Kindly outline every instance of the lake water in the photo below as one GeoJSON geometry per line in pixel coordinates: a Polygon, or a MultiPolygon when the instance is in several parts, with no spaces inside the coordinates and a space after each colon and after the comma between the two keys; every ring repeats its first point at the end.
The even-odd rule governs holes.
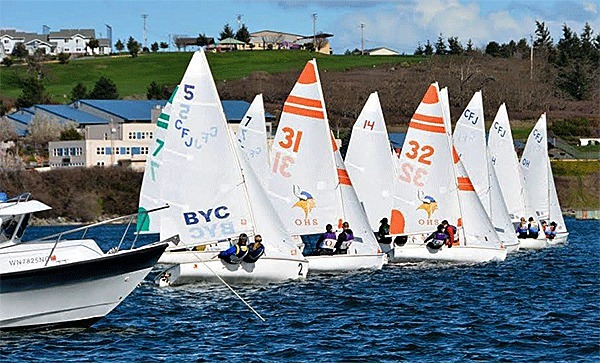
{"type": "MultiPolygon", "coordinates": [[[[222,285],[197,285],[172,288],[158,288],[149,283],[154,274],[110,314],[88,330],[64,330],[29,333],[0,333],[0,356],[4,362],[38,361],[204,361],[280,362],[285,361],[477,361],[600,361],[600,285],[599,272],[600,223],[567,219],[570,234],[568,245],[535,252],[521,252],[509,256],[505,262],[463,267],[428,264],[388,265],[382,271],[331,276],[310,276],[306,281],[260,286],[237,286],[236,290],[250,302],[268,321],[262,323],[222,285]]],[[[30,227],[28,237],[58,231],[59,227],[30,227]]],[[[118,234],[122,227],[110,226],[100,233],[105,242],[118,234]]]]}

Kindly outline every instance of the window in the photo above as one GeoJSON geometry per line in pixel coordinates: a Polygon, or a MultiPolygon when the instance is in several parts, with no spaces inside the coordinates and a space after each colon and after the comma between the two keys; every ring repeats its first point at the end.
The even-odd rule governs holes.
{"type": "Polygon", "coordinates": [[[126,153],[124,154],[130,154],[130,147],[126,147],[126,153]]]}
{"type": "Polygon", "coordinates": [[[130,139],[134,139],[135,137],[133,132],[129,132],[128,134],[128,138],[130,139]]]}
{"type": "Polygon", "coordinates": [[[153,132],[149,132],[149,139],[153,139],[153,132]]]}
{"type": "Polygon", "coordinates": [[[9,42],[8,38],[7,40],[6,38],[4,41],[5,44],[8,44],[9,42]]]}
{"type": "Polygon", "coordinates": [[[65,53],[66,52],[69,52],[70,49],[68,48],[64,48],[65,53]]]}

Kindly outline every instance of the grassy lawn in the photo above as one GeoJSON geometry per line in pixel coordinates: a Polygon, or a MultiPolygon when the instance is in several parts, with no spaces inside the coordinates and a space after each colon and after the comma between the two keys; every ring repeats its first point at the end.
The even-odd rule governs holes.
{"type": "MultiPolygon", "coordinates": [[[[142,54],[136,58],[126,56],[104,57],[71,60],[68,64],[48,63],[43,65],[46,73],[45,86],[54,102],[66,103],[73,87],[81,81],[90,91],[101,76],[111,79],[116,84],[121,97],[136,97],[145,99],[146,90],[151,81],[172,86],[179,82],[192,56],[192,52],[171,52],[142,54]]],[[[371,67],[385,64],[390,65],[418,62],[423,58],[412,56],[360,56],[326,55],[301,51],[241,51],[222,53],[208,53],[207,57],[216,81],[238,79],[258,71],[273,73],[292,71],[300,71],[306,62],[312,58],[317,58],[320,70],[341,71],[358,67],[371,67]]],[[[21,92],[19,80],[26,75],[26,66],[14,65],[10,67],[0,67],[0,97],[17,97],[21,92]]]]}
{"type": "Polygon", "coordinates": [[[600,162],[596,160],[588,161],[557,161],[553,160],[551,163],[553,175],[558,176],[583,176],[590,175],[599,171],[600,171],[600,162]]]}

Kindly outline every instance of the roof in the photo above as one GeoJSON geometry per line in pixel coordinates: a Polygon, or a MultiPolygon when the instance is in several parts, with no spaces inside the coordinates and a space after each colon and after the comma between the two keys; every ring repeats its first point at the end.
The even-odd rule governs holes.
{"type": "Polygon", "coordinates": [[[93,29],[60,29],[59,31],[55,32],[50,32],[48,36],[50,38],[69,38],[78,34],[83,36],[86,38],[95,38],[95,30],[93,29]]]}
{"type": "Polygon", "coordinates": [[[378,48],[374,48],[365,50],[365,52],[369,53],[374,51],[381,50],[387,50],[391,52],[398,53],[398,52],[390,48],[384,47],[376,47],[378,48]]]}
{"type": "Polygon", "coordinates": [[[151,115],[151,110],[157,106],[164,107],[166,100],[106,100],[82,99],[71,104],[74,105],[78,102],[97,109],[128,121],[150,121],[151,115]]]}
{"type": "Polygon", "coordinates": [[[222,44],[229,45],[227,44],[238,45],[245,45],[246,43],[233,38],[226,38],[224,39],[219,41],[218,44],[222,44]]]}
{"type": "Polygon", "coordinates": [[[107,124],[109,121],[102,118],[93,114],[77,109],[71,105],[35,105],[35,109],[39,109],[60,117],[77,123],[78,124],[83,126],[87,125],[100,124],[107,124]]]}
{"type": "MultiPolygon", "coordinates": [[[[222,104],[226,118],[228,122],[240,122],[243,118],[250,106],[250,103],[242,100],[223,100],[222,104]]],[[[275,116],[265,111],[265,119],[274,119],[275,116]]]]}
{"type": "Polygon", "coordinates": [[[33,108],[25,108],[6,115],[7,119],[8,118],[24,125],[28,125],[32,120],[34,116],[34,113],[33,108]]]}
{"type": "Polygon", "coordinates": [[[23,214],[32,213],[52,209],[51,207],[41,202],[34,200],[22,202],[17,203],[15,202],[0,203],[0,216],[22,215],[23,214]]]}

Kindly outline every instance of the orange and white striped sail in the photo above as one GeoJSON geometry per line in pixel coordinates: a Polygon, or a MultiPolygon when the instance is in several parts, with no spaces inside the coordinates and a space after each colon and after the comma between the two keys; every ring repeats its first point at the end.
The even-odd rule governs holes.
{"type": "Polygon", "coordinates": [[[389,139],[377,91],[370,95],[353,127],[352,133],[344,161],[358,197],[363,204],[368,217],[372,230],[378,230],[381,218],[385,217],[389,218],[393,203],[393,189],[397,159],[391,150],[389,139]]]}
{"type": "Polygon", "coordinates": [[[332,151],[330,131],[316,61],[312,60],[307,63],[298,80],[285,102],[273,145],[270,160],[269,194],[278,213],[286,226],[292,234],[299,235],[320,233],[324,231],[326,224],[336,225],[343,215],[340,194],[337,188],[339,182],[337,170],[332,151]]]}
{"type": "Polygon", "coordinates": [[[457,224],[460,217],[457,183],[455,177],[453,156],[444,118],[444,112],[437,83],[430,85],[415,113],[411,119],[400,157],[399,175],[395,184],[394,199],[394,208],[391,215],[390,234],[410,234],[432,232],[442,220],[446,219],[452,224],[457,224]]]}

